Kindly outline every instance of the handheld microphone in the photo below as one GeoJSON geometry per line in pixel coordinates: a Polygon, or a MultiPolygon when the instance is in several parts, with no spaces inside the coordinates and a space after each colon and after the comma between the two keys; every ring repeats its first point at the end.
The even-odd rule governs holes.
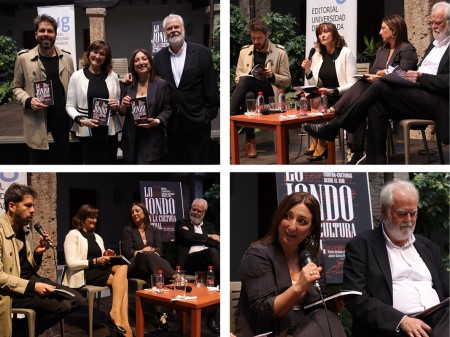
{"type": "Polygon", "coordinates": [[[50,247],[54,248],[53,244],[52,243],[45,235],[42,228],[39,223],[35,223],[37,224],[34,224],[34,228],[44,239],[49,245],[50,247]]]}
{"type": "Polygon", "coordinates": [[[313,56],[316,51],[316,50],[314,47],[312,48],[311,49],[308,56],[308,60],[311,60],[313,56]]]}
{"type": "MultiPolygon", "coordinates": [[[[313,262],[311,258],[310,253],[307,251],[305,250],[301,252],[300,256],[304,265],[306,265],[311,262],[313,262]]],[[[322,294],[319,282],[318,280],[315,280],[313,283],[314,286],[319,293],[321,296],[322,294]]]]}

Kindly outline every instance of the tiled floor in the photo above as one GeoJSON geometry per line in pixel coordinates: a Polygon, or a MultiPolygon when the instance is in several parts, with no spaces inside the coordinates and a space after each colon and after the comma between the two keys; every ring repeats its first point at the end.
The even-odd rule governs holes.
{"type": "MultiPolygon", "coordinates": [[[[274,141],[274,135],[272,131],[262,130],[257,130],[256,137],[257,158],[247,158],[244,151],[245,141],[245,137],[242,133],[239,137],[240,153],[240,163],[246,165],[264,165],[262,164],[276,165],[277,160],[276,155],[274,141]]],[[[289,148],[289,156],[290,164],[305,165],[327,165],[326,159],[321,161],[309,162],[308,157],[302,154],[309,148],[308,136],[302,132],[302,129],[294,129],[290,131],[289,139],[290,143],[289,148]]],[[[434,141],[428,141],[428,145],[432,154],[430,163],[428,163],[427,156],[421,152],[424,148],[422,139],[411,139],[410,164],[415,165],[431,164],[432,165],[440,165],[436,142],[434,141]]],[[[390,164],[399,165],[404,165],[404,150],[402,129],[398,128],[396,132],[393,136],[395,152],[389,159],[390,164]]],[[[344,154],[339,144],[338,140],[336,140],[336,164],[342,165],[347,163],[346,154],[344,154]]],[[[445,145],[443,148],[445,163],[449,164],[449,146],[445,145]]]]}

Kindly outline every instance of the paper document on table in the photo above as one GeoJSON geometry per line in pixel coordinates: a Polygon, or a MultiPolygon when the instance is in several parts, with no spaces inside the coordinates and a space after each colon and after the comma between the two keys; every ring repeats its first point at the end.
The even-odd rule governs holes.
{"type": "Polygon", "coordinates": [[[187,296],[177,295],[176,297],[171,299],[171,301],[188,300],[193,300],[197,299],[197,296],[187,296]]]}

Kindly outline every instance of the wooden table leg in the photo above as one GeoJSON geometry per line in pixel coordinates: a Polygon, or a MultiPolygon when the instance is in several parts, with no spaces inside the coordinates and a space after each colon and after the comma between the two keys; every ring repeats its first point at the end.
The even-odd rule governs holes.
{"type": "Polygon", "coordinates": [[[277,163],[280,164],[288,164],[288,154],[287,133],[287,129],[283,127],[278,125],[276,126],[277,158],[277,163]]]}
{"type": "Polygon", "coordinates": [[[328,152],[328,156],[327,161],[328,164],[336,164],[336,159],[335,144],[335,140],[327,142],[328,149],[327,147],[328,152]]]}
{"type": "Polygon", "coordinates": [[[192,309],[191,312],[191,337],[200,337],[201,335],[201,309],[192,309]]]}
{"type": "Polygon", "coordinates": [[[183,336],[185,336],[187,331],[187,323],[186,325],[187,319],[187,312],[185,311],[179,311],[179,315],[180,329],[180,334],[183,336]]]}
{"type": "Polygon", "coordinates": [[[136,296],[136,304],[135,302],[136,310],[136,337],[143,337],[144,335],[144,317],[142,304],[141,297],[137,295],[136,296]]]}
{"type": "Polygon", "coordinates": [[[237,128],[234,121],[230,119],[230,138],[231,158],[231,164],[240,164],[239,151],[239,137],[237,128]]]}

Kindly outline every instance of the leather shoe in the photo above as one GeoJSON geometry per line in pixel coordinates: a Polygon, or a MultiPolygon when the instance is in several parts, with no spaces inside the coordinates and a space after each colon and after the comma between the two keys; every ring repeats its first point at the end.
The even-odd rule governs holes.
{"type": "Polygon", "coordinates": [[[327,157],[327,149],[325,149],[323,153],[317,156],[312,156],[307,159],[310,161],[319,161],[323,160],[324,157],[327,157]]]}
{"type": "Polygon", "coordinates": [[[303,127],[306,132],[310,135],[316,138],[320,139],[324,139],[328,141],[334,141],[339,132],[340,127],[339,126],[335,120],[332,120],[332,121],[319,124],[315,124],[307,123],[303,124],[303,127]]]}
{"type": "Polygon", "coordinates": [[[219,325],[216,320],[214,316],[210,318],[209,318],[207,322],[207,326],[213,333],[220,334],[220,329],[219,325]]]}
{"type": "Polygon", "coordinates": [[[246,141],[246,156],[249,158],[256,158],[257,156],[256,147],[256,143],[254,138],[253,138],[246,141]]]}
{"type": "Polygon", "coordinates": [[[316,150],[308,150],[304,152],[304,155],[307,156],[311,156],[315,151],[316,150]]]}

